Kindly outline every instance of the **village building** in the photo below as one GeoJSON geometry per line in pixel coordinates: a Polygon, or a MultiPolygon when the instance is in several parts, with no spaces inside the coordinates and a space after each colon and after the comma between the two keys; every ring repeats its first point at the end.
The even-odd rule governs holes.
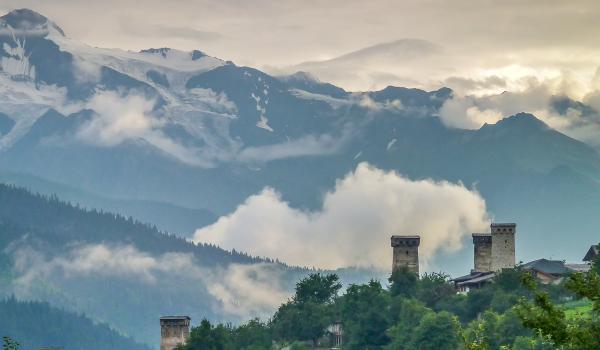
{"type": "Polygon", "coordinates": [[[189,337],[190,331],[190,326],[191,318],[188,316],[165,316],[160,318],[161,335],[160,350],[173,350],[178,346],[186,343],[189,337]]]}
{"type": "Polygon", "coordinates": [[[462,294],[466,294],[471,290],[480,288],[486,284],[491,283],[496,275],[495,272],[472,272],[471,274],[453,279],[457,292],[462,294]]]}
{"type": "Polygon", "coordinates": [[[599,255],[600,251],[600,245],[592,245],[589,249],[585,256],[584,255],[583,261],[588,263],[591,264],[595,258],[599,255]]]}
{"type": "MultiPolygon", "coordinates": [[[[472,233],[474,249],[474,267],[470,274],[453,279],[458,293],[468,293],[470,290],[480,288],[486,284],[493,282],[497,273],[503,269],[515,267],[515,244],[516,224],[512,223],[506,224],[491,223],[491,233],[472,233]]],[[[547,284],[559,284],[569,275],[576,272],[587,272],[591,267],[591,263],[600,252],[600,245],[592,245],[583,259],[584,263],[566,263],[560,260],[538,259],[518,266],[522,269],[528,271],[542,283],[547,284]]]]}
{"type": "Polygon", "coordinates": [[[567,267],[564,261],[543,259],[539,259],[526,263],[521,266],[522,269],[529,272],[543,284],[558,284],[563,281],[564,278],[574,272],[573,270],[567,267]]]}
{"type": "Polygon", "coordinates": [[[472,235],[474,250],[474,266],[470,274],[453,279],[456,288],[459,293],[468,293],[470,290],[480,288],[484,285],[493,281],[497,271],[507,268],[513,268],[515,265],[515,247],[516,223],[492,223],[490,226],[490,233],[473,233],[472,235]]]}
{"type": "Polygon", "coordinates": [[[399,268],[405,267],[410,271],[419,275],[419,254],[420,236],[416,235],[408,236],[395,235],[391,237],[391,245],[393,248],[393,257],[392,272],[396,271],[399,268]]]}
{"type": "Polygon", "coordinates": [[[343,344],[343,329],[341,321],[336,321],[327,328],[327,333],[329,336],[329,342],[332,349],[341,349],[343,344]]]}

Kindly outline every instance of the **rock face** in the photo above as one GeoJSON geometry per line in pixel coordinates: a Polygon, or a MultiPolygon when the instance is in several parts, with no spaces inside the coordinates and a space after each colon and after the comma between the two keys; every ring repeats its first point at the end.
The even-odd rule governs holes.
{"type": "Polygon", "coordinates": [[[178,345],[186,344],[190,331],[190,317],[186,316],[166,316],[160,318],[161,332],[160,350],[174,350],[178,345]]]}
{"type": "Polygon", "coordinates": [[[405,266],[411,272],[419,274],[419,261],[418,250],[420,242],[420,236],[392,236],[391,241],[391,245],[393,248],[393,263],[392,270],[394,271],[405,266]]]}

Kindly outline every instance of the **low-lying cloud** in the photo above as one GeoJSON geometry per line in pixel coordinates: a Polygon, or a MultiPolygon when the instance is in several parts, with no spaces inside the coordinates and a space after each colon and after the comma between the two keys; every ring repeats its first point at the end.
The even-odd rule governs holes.
{"type": "Polygon", "coordinates": [[[138,282],[141,288],[161,288],[167,278],[170,282],[181,286],[194,285],[203,285],[215,299],[219,312],[244,319],[268,316],[290,295],[290,291],[285,289],[281,283],[283,273],[279,265],[266,263],[246,264],[231,264],[221,267],[211,268],[200,266],[195,260],[193,254],[179,253],[173,252],[156,255],[141,251],[130,245],[121,246],[117,245],[91,244],[92,245],[73,246],[63,254],[50,257],[28,246],[13,249],[14,270],[17,276],[12,283],[12,292],[25,299],[36,298],[36,285],[50,283],[55,280],[79,280],[81,284],[83,279],[88,277],[117,278],[138,282]]]}
{"type": "Polygon", "coordinates": [[[112,147],[131,140],[142,140],[180,161],[189,165],[207,168],[215,167],[219,163],[237,162],[242,163],[262,163],[287,158],[328,155],[338,151],[346,140],[348,132],[338,137],[327,134],[316,135],[312,134],[275,144],[265,146],[245,147],[229,135],[229,122],[236,119],[237,108],[223,93],[217,94],[209,89],[194,89],[189,92],[198,98],[196,110],[191,111],[181,107],[159,111],[154,111],[155,101],[135,92],[124,95],[113,91],[97,91],[85,105],[94,112],[92,118],[81,126],[75,135],[78,140],[100,147],[112,147]],[[163,132],[167,123],[175,122],[195,138],[202,141],[202,146],[183,142],[163,132]],[[177,115],[176,119],[170,118],[171,115],[177,115]]]}
{"type": "Polygon", "coordinates": [[[581,88],[577,82],[566,75],[553,79],[541,80],[531,77],[522,82],[522,88],[512,91],[506,91],[502,93],[477,96],[472,95],[462,96],[456,93],[453,98],[446,101],[439,111],[439,115],[444,124],[451,127],[469,129],[479,129],[484,123],[493,124],[506,117],[522,112],[533,114],[551,127],[567,135],[596,147],[600,145],[597,136],[600,131],[600,100],[598,90],[586,90],[581,88]],[[577,95],[581,102],[576,99],[573,95],[577,95]]]}
{"type": "Polygon", "coordinates": [[[420,234],[422,238],[420,251],[424,262],[430,259],[439,251],[457,251],[461,246],[461,240],[468,234],[485,228],[489,223],[485,202],[478,193],[459,184],[427,180],[413,181],[398,174],[377,169],[365,163],[360,163],[356,169],[337,182],[335,188],[325,195],[322,209],[313,213],[290,207],[273,188],[266,188],[259,194],[251,196],[232,213],[221,218],[213,225],[197,230],[194,237],[195,241],[216,244],[227,249],[241,249],[251,254],[276,258],[294,265],[333,268],[348,266],[373,266],[388,269],[391,261],[390,236],[394,234],[405,235],[420,234]]]}

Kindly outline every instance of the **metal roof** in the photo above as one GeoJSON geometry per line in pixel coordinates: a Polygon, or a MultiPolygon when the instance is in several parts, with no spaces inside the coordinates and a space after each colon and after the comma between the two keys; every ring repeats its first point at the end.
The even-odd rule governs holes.
{"type": "Polygon", "coordinates": [[[477,284],[483,282],[489,281],[495,278],[496,274],[492,272],[488,273],[486,273],[470,279],[460,282],[457,283],[458,286],[468,285],[473,284],[477,284]]]}
{"type": "Polygon", "coordinates": [[[495,275],[495,273],[493,272],[479,272],[473,271],[475,272],[472,272],[468,275],[463,276],[452,279],[455,283],[458,283],[475,279],[488,275],[495,275]]]}
{"type": "Polygon", "coordinates": [[[567,274],[572,271],[566,267],[564,261],[552,260],[543,259],[539,259],[527,263],[521,266],[524,270],[532,270],[544,273],[544,274],[559,275],[563,275],[567,274]]]}
{"type": "Polygon", "coordinates": [[[599,245],[592,245],[589,249],[585,256],[584,255],[583,261],[592,261],[600,252],[600,250],[599,245]]]}
{"type": "Polygon", "coordinates": [[[586,263],[580,264],[582,263],[574,263],[572,264],[565,264],[565,267],[576,272],[586,272],[590,270],[591,266],[590,264],[586,263]]]}

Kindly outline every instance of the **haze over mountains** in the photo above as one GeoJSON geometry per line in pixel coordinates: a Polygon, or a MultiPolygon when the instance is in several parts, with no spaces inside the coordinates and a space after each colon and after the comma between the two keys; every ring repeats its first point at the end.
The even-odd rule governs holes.
{"type": "MultiPolygon", "coordinates": [[[[151,222],[159,208],[168,208],[157,223],[162,228],[186,235],[232,211],[249,196],[259,193],[265,186],[273,187],[294,207],[319,211],[323,194],[362,161],[384,170],[395,170],[412,179],[429,178],[463,183],[469,188],[476,186],[494,218],[519,222],[521,234],[518,248],[523,258],[549,254],[575,260],[594,234],[595,221],[586,215],[597,207],[599,159],[596,151],[585,144],[555,132],[531,115],[519,114],[476,130],[449,128],[438,115],[454,94],[446,87],[432,92],[392,86],[380,91],[351,93],[302,73],[280,78],[207,55],[200,51],[185,52],[164,48],[131,52],[93,48],[69,39],[57,25],[31,10],[16,10],[2,17],[2,103],[0,107],[2,126],[0,161],[4,178],[46,193],[56,192],[85,205],[104,207],[151,222]],[[557,233],[576,229],[581,245],[564,249],[557,233]],[[543,238],[550,245],[543,249],[534,243],[543,238]],[[583,193],[583,198],[563,193],[583,193]]],[[[580,103],[570,109],[591,109],[580,103]]]]}
{"type": "MultiPolygon", "coordinates": [[[[526,261],[543,257],[577,262],[597,238],[600,204],[600,158],[595,140],[599,116],[592,99],[582,102],[544,90],[531,90],[533,104],[523,104],[519,95],[509,92],[487,96],[461,96],[445,86],[432,91],[392,86],[376,91],[349,92],[303,71],[279,77],[195,50],[189,52],[166,48],[151,48],[137,52],[91,47],[72,39],[55,22],[32,10],[20,9],[0,17],[0,181],[54,197],[37,196],[22,189],[0,185],[0,297],[13,294],[19,299],[44,301],[105,323],[138,341],[154,346],[157,340],[156,319],[163,314],[190,313],[194,318],[236,322],[253,316],[268,315],[288,296],[294,282],[313,267],[332,269],[361,266],[338,271],[345,283],[385,276],[391,264],[390,234],[421,234],[422,270],[464,274],[472,267],[470,233],[488,227],[491,220],[517,222],[517,259],[526,261]],[[559,125],[577,140],[556,130],[530,112],[545,109],[543,120],[559,125]]],[[[399,40],[321,62],[308,62],[298,67],[317,72],[330,66],[347,67],[349,77],[360,62],[388,62],[401,58],[408,71],[412,62],[439,58],[443,49],[423,40],[399,40]]]]}

